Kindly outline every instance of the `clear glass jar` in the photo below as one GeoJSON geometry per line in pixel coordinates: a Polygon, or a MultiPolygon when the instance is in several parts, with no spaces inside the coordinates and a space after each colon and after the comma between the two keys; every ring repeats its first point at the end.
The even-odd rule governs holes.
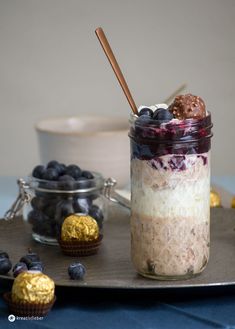
{"type": "Polygon", "coordinates": [[[131,116],[129,137],[131,141],[131,252],[133,264],[138,272],[144,276],[157,279],[183,279],[191,277],[201,272],[208,263],[210,239],[210,153],[212,132],[211,116],[210,112],[205,118],[201,119],[172,120],[171,122],[161,123],[155,120],[145,121],[133,115],[131,116]]]}
{"type": "Polygon", "coordinates": [[[104,180],[100,174],[93,172],[94,178],[77,181],[48,181],[35,178],[31,176],[27,178],[25,182],[21,180],[18,182],[21,187],[19,200],[21,200],[21,205],[12,213],[7,213],[9,218],[13,217],[18,210],[23,206],[23,218],[32,225],[32,235],[35,240],[42,243],[52,245],[57,245],[57,238],[59,235],[62,223],[67,216],[74,213],[87,214],[95,218],[101,230],[102,230],[103,222],[107,217],[107,202],[103,196],[104,180]]]}

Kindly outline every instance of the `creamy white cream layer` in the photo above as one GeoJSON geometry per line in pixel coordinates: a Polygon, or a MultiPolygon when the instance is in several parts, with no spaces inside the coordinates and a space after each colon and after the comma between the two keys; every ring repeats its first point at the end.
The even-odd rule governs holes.
{"type": "Polygon", "coordinates": [[[131,160],[131,197],[132,195],[131,206],[132,212],[146,216],[155,217],[166,218],[185,216],[196,217],[199,221],[203,221],[207,220],[209,216],[210,178],[210,160],[208,154],[203,154],[199,157],[196,153],[191,155],[185,155],[184,163],[186,166],[186,170],[173,170],[168,168],[167,170],[163,169],[169,162],[172,158],[172,155],[167,155],[160,157],[163,164],[163,168],[155,168],[150,161],[135,159],[131,160]],[[207,163],[204,164],[205,159],[207,159],[207,163]]]}

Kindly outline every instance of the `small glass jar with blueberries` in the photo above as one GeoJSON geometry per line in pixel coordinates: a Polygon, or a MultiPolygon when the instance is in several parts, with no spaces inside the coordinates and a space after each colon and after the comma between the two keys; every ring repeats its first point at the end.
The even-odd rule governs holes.
{"type": "Polygon", "coordinates": [[[107,216],[107,204],[103,195],[104,179],[101,174],[94,172],[83,170],[78,166],[73,164],[67,166],[56,161],[51,161],[45,166],[39,165],[34,168],[31,175],[25,180],[19,179],[18,183],[20,187],[20,194],[10,210],[5,215],[5,219],[13,218],[23,206],[23,218],[31,224],[32,228],[32,235],[35,241],[50,245],[56,245],[64,219],[71,214],[87,214],[94,218],[102,231],[103,223],[107,216]]]}

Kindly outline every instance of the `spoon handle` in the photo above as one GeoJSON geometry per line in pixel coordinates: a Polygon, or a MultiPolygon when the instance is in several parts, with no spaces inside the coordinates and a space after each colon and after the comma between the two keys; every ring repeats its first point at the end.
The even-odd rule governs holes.
{"type": "Polygon", "coordinates": [[[111,48],[103,30],[101,27],[100,27],[95,30],[95,32],[105,53],[109,61],[118,80],[127,99],[129,103],[134,114],[138,115],[138,111],[135,103],[133,99],[127,84],[120,68],[111,48]]]}

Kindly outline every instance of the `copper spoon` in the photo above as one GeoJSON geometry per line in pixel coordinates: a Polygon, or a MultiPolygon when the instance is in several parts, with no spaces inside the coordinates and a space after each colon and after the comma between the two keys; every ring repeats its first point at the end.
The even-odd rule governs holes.
{"type": "Polygon", "coordinates": [[[95,30],[96,35],[99,40],[102,47],[109,61],[118,80],[127,99],[129,103],[134,114],[138,115],[138,111],[135,103],[133,99],[127,84],[120,68],[111,48],[103,30],[101,27],[100,27],[95,30]]]}

